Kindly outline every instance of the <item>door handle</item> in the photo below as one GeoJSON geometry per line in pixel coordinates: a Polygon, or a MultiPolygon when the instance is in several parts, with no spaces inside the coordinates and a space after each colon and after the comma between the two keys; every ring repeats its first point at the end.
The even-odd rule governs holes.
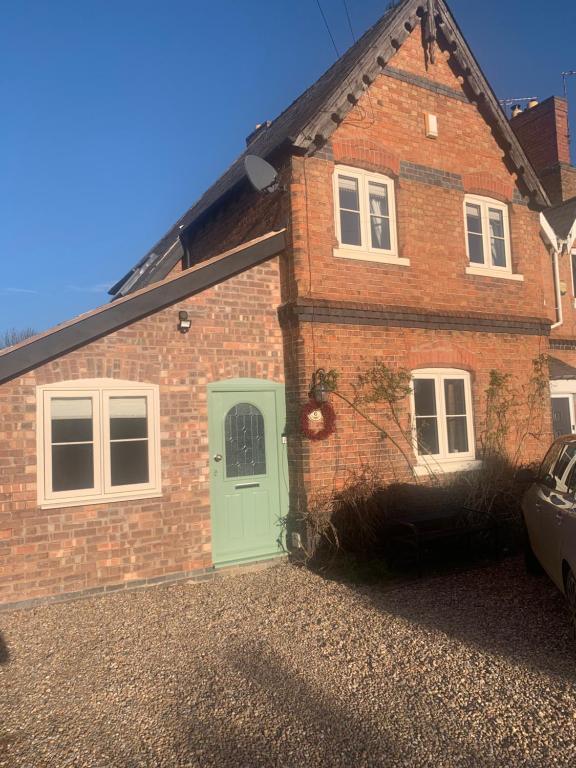
{"type": "Polygon", "coordinates": [[[223,458],[221,454],[215,454],[213,458],[215,462],[218,462],[222,461],[222,457],[223,458]]]}

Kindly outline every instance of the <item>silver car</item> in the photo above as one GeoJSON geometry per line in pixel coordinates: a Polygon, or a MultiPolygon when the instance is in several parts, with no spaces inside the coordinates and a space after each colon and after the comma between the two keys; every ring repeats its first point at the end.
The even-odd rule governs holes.
{"type": "Polygon", "coordinates": [[[572,632],[576,634],[576,435],[559,437],[552,445],[542,463],[537,479],[526,493],[521,504],[527,532],[526,559],[528,569],[533,572],[542,567],[565,596],[570,614],[572,632]]]}

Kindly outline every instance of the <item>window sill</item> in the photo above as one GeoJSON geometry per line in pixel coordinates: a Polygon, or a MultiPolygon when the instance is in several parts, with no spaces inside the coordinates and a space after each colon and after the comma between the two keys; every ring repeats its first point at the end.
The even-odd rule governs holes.
{"type": "Polygon", "coordinates": [[[421,458],[418,463],[414,467],[414,474],[418,477],[422,477],[431,476],[437,474],[448,474],[457,472],[461,472],[477,470],[482,467],[482,461],[475,459],[445,460],[432,460],[427,462],[421,458]]]}
{"type": "Polygon", "coordinates": [[[410,266],[410,260],[406,258],[402,258],[389,254],[378,254],[373,252],[360,250],[350,250],[343,248],[334,248],[333,255],[338,258],[342,258],[382,263],[398,266],[410,266]]]}
{"type": "Polygon", "coordinates": [[[503,279],[521,282],[524,281],[524,276],[520,274],[515,274],[502,270],[485,267],[468,266],[466,269],[467,274],[486,277],[503,279]]]}
{"type": "Polygon", "coordinates": [[[71,507],[100,505],[106,503],[113,503],[123,501],[129,502],[143,499],[158,498],[162,497],[162,492],[158,489],[148,490],[148,491],[110,495],[79,498],[68,498],[56,500],[42,501],[38,500],[38,506],[42,509],[50,509],[71,507]]]}

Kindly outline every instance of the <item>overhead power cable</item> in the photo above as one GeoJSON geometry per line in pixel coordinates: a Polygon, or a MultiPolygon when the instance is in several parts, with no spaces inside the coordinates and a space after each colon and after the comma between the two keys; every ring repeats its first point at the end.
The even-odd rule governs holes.
{"type": "Polygon", "coordinates": [[[356,39],[352,24],[350,15],[348,7],[347,0],[343,0],[343,4],[345,9],[347,19],[349,28],[351,33],[353,42],[355,43],[356,39]]]}
{"type": "Polygon", "coordinates": [[[323,10],[321,5],[320,0],[316,0],[317,5],[320,12],[325,25],[326,29],[331,40],[337,56],[339,59],[340,54],[326,17],[323,10]]]}

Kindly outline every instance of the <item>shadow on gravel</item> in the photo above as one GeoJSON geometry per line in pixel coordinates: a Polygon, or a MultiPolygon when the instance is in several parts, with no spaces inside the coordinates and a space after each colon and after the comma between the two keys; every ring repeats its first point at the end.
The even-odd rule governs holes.
{"type": "Polygon", "coordinates": [[[0,634],[0,664],[6,664],[9,660],[10,657],[7,645],[6,644],[1,633],[0,634]]]}
{"type": "MultiPolygon", "coordinates": [[[[309,744],[321,745],[320,754],[312,752],[309,765],[327,766],[340,765],[406,765],[405,759],[391,739],[387,737],[382,723],[369,722],[363,715],[355,698],[358,694],[343,689],[340,701],[329,690],[324,692],[312,670],[310,680],[305,679],[306,672],[296,673],[268,645],[256,641],[230,651],[227,662],[243,682],[240,690],[257,690],[266,701],[266,717],[261,721],[271,723],[270,733],[266,735],[275,748],[276,754],[262,758],[262,753],[253,756],[253,765],[301,765],[309,744]],[[300,759],[295,758],[291,748],[299,741],[300,759]],[[288,740],[281,738],[289,734],[288,740]]],[[[462,740],[456,747],[469,765],[481,765],[481,757],[462,740]]]]}
{"type": "Polygon", "coordinates": [[[390,588],[360,586],[348,582],[349,588],[360,590],[378,610],[443,633],[478,649],[499,655],[512,661],[573,683],[576,679],[576,643],[570,637],[568,618],[563,596],[546,576],[536,577],[526,575],[521,558],[512,558],[493,565],[428,576],[390,588]]]}

